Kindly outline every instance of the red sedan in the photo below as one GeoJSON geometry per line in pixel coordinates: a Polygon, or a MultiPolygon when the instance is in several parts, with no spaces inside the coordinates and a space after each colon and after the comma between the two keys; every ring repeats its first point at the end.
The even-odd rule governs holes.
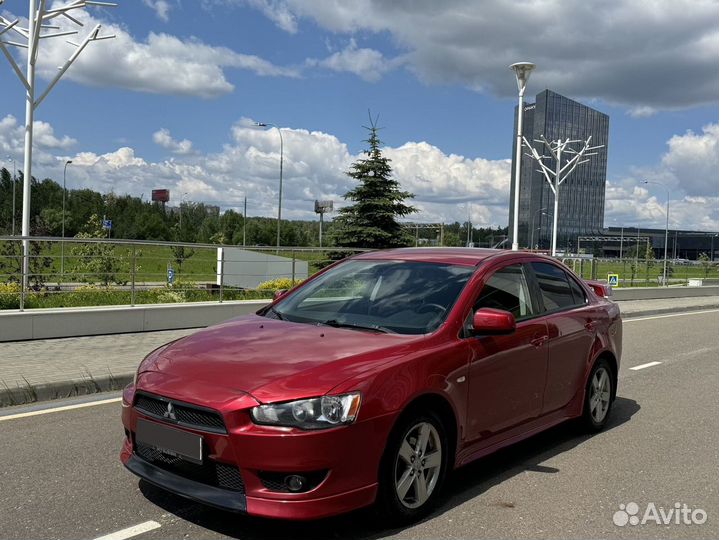
{"type": "Polygon", "coordinates": [[[375,503],[388,515],[397,520],[414,520],[431,508],[449,471],[568,419],[577,418],[593,431],[606,425],[616,393],[623,327],[617,305],[604,297],[601,287],[587,284],[552,258],[528,253],[490,250],[441,248],[437,249],[404,249],[366,253],[327,268],[256,314],[233,319],[158,348],[145,358],[123,396],[124,442],[120,459],[129,470],[153,484],[201,503],[254,515],[290,519],[310,519],[337,514],[375,503]]]}

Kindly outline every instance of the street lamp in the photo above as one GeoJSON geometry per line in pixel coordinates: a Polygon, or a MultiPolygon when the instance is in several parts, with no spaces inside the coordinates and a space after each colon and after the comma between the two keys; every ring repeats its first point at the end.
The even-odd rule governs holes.
{"type": "Polygon", "coordinates": [[[535,223],[537,214],[540,212],[544,215],[549,215],[544,212],[548,209],[545,207],[543,208],[537,209],[534,213],[532,219],[532,227],[530,245],[530,249],[534,249],[534,233],[539,227],[535,229],[534,225],[535,223]]]}
{"type": "Polygon", "coordinates": [[[280,137],[280,167],[279,186],[278,209],[277,236],[277,248],[279,251],[280,245],[281,219],[282,200],[283,178],[283,140],[281,128],[274,123],[254,122],[257,127],[274,127],[277,131],[280,137]]]}
{"type": "Polygon", "coordinates": [[[62,230],[61,237],[62,235],[61,250],[61,277],[64,277],[64,252],[65,224],[65,217],[66,195],[66,176],[67,166],[73,163],[72,160],[67,160],[64,165],[63,176],[63,184],[62,207],[62,230]]]}
{"type": "Polygon", "coordinates": [[[12,236],[15,236],[15,229],[16,207],[16,163],[15,159],[10,156],[7,156],[8,163],[12,161],[13,165],[12,190],[12,236]]]}
{"type": "Polygon", "coordinates": [[[515,165],[514,190],[513,236],[512,250],[515,251],[519,250],[518,237],[519,194],[521,161],[523,112],[523,108],[524,94],[527,82],[531,72],[534,68],[535,64],[528,62],[518,62],[509,66],[514,72],[516,77],[518,89],[517,135],[516,142],[515,165]]]}
{"type": "Polygon", "coordinates": [[[183,204],[185,197],[189,194],[186,192],[181,195],[181,196],[179,212],[179,229],[178,240],[181,240],[182,228],[182,222],[183,204]]]}
{"type": "Polygon", "coordinates": [[[665,184],[661,182],[644,180],[642,183],[647,184],[653,184],[661,186],[665,188],[666,192],[666,214],[665,237],[664,253],[663,274],[663,282],[664,286],[668,286],[667,279],[667,259],[668,237],[669,213],[669,200],[670,194],[669,187],[665,184]]]}

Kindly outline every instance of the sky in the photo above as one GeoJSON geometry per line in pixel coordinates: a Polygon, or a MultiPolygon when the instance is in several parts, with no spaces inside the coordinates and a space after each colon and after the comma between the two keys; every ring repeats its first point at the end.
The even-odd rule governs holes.
{"type": "MultiPolygon", "coordinates": [[[[509,65],[520,60],[536,63],[527,88],[528,100],[547,87],[610,115],[605,226],[664,227],[667,191],[672,228],[719,231],[719,0],[515,0],[141,0],[119,0],[116,8],[91,7],[71,12],[84,27],[58,16],[59,31],[78,30],[80,34],[42,40],[37,62],[38,86],[43,89],[75,48],[64,40],[81,41],[97,23],[114,39],[91,42],[36,111],[33,176],[61,181],[64,161],[73,160],[67,171],[67,186],[148,197],[153,188],[169,188],[174,205],[182,199],[241,210],[246,195],[249,215],[275,216],[277,211],[280,142],[277,128],[257,129],[254,122],[274,123],[281,130],[284,143],[283,218],[314,219],[313,200],[332,199],[338,208],[354,182],[344,173],[365,148],[370,112],[378,121],[383,148],[403,189],[415,193],[416,222],[464,221],[469,213],[476,226],[507,226],[516,81],[509,65]]],[[[24,89],[7,61],[0,56],[0,155],[9,167],[22,168],[24,89]]],[[[26,24],[28,0],[6,0],[0,7],[0,16],[26,24]]],[[[25,50],[9,46],[19,63],[26,61],[25,50]]],[[[19,41],[12,30],[1,39],[19,41]]]]}

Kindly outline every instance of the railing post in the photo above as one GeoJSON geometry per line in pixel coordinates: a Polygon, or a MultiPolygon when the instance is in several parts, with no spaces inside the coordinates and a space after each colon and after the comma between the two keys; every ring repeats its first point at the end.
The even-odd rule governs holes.
{"type": "Polygon", "coordinates": [[[132,250],[132,254],[131,277],[131,306],[135,307],[135,293],[136,271],[136,247],[133,243],[132,250]]]}
{"type": "MultiPolygon", "coordinates": [[[[21,263],[22,267],[21,283],[20,300],[20,312],[24,311],[24,305],[27,282],[28,282],[26,269],[30,268],[28,263],[28,265],[25,264],[26,259],[23,256],[23,262],[21,263]]],[[[24,249],[24,243],[23,245],[23,251],[24,249]]]]}
{"type": "Polygon", "coordinates": [[[296,262],[294,249],[291,253],[292,261],[292,285],[294,288],[295,282],[295,277],[296,273],[295,266],[296,262]]]}
{"type": "Polygon", "coordinates": [[[220,252],[220,283],[219,302],[222,303],[223,301],[224,279],[224,248],[219,248],[220,252]]]}

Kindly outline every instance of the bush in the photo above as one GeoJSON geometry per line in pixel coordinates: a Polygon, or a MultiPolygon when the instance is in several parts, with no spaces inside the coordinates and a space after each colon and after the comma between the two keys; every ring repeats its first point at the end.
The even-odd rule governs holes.
{"type": "Polygon", "coordinates": [[[0,283],[0,309],[19,309],[20,305],[20,284],[13,282],[7,283],[0,283]]]}
{"type": "Polygon", "coordinates": [[[259,284],[257,288],[259,290],[281,290],[290,289],[304,280],[299,279],[295,279],[293,283],[292,278],[278,278],[276,279],[270,280],[259,284]]]}

